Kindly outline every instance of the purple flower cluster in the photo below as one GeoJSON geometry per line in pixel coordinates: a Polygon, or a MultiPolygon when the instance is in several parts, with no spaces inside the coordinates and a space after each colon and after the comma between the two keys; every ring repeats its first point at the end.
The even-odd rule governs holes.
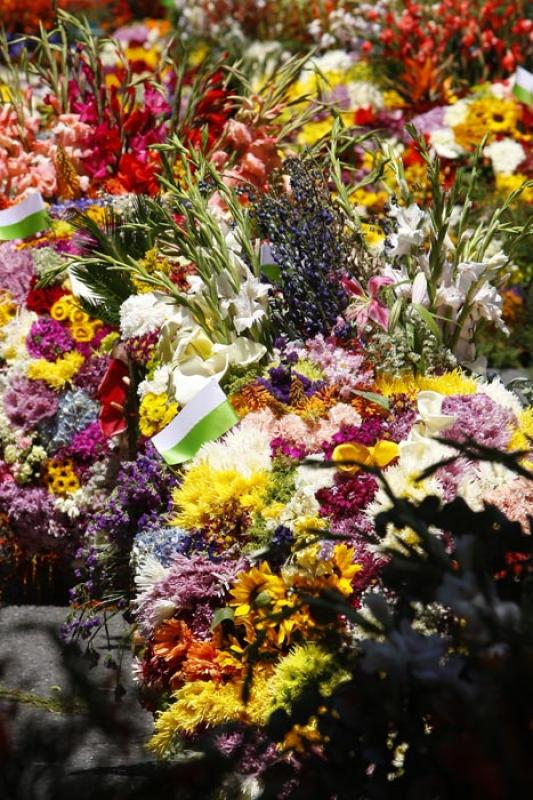
{"type": "Polygon", "coordinates": [[[455,416],[456,420],[452,427],[446,429],[443,433],[443,438],[459,442],[471,438],[480,444],[505,450],[510,440],[511,434],[511,426],[516,423],[516,417],[512,411],[499,405],[487,395],[482,393],[468,395],[457,395],[446,397],[442,406],[442,413],[455,416]]]}
{"type": "Polygon", "coordinates": [[[324,443],[324,451],[327,459],[331,459],[335,447],[348,442],[352,442],[368,446],[372,446],[383,437],[384,431],[384,424],[382,419],[377,417],[371,417],[366,419],[358,426],[346,425],[342,425],[339,431],[333,435],[331,442],[324,443]]]}
{"type": "Polygon", "coordinates": [[[134,461],[123,463],[118,473],[115,487],[111,494],[106,508],[92,517],[87,530],[88,537],[105,534],[112,543],[121,549],[129,549],[134,536],[140,528],[147,527],[151,520],[166,512],[170,505],[171,491],[176,481],[153,446],[148,443],[144,453],[139,453],[134,461]]]}
{"type": "Polygon", "coordinates": [[[266,388],[278,401],[288,405],[291,403],[293,391],[296,389],[296,381],[299,385],[298,390],[302,392],[308,397],[312,396],[316,392],[325,386],[323,382],[314,382],[292,369],[291,359],[288,359],[286,363],[281,364],[280,366],[269,369],[269,379],[259,378],[258,382],[266,388]]]}
{"type": "Polygon", "coordinates": [[[369,388],[372,383],[373,378],[371,373],[363,369],[364,356],[352,353],[338,346],[335,342],[325,338],[321,334],[306,342],[306,349],[302,351],[302,355],[317,365],[323,373],[327,383],[338,387],[339,395],[342,400],[347,400],[353,397],[354,391],[369,388]]]}
{"type": "Polygon", "coordinates": [[[174,604],[176,608],[176,615],[185,620],[191,629],[195,638],[205,639],[210,638],[213,610],[220,606],[224,593],[224,587],[232,581],[237,573],[247,568],[247,564],[242,558],[235,561],[212,562],[206,555],[198,554],[187,556],[177,554],[163,579],[155,583],[151,589],[140,596],[137,608],[137,620],[142,634],[149,637],[159,619],[159,605],[161,601],[174,604]]]}
{"type": "Polygon", "coordinates": [[[49,528],[49,523],[54,516],[54,508],[53,501],[46,489],[38,487],[20,487],[12,481],[3,481],[0,485],[0,511],[8,517],[10,527],[15,536],[19,545],[30,548],[34,552],[39,552],[62,545],[61,535],[62,531],[56,526],[55,530],[49,528]]]}
{"type": "Polygon", "coordinates": [[[28,351],[33,358],[43,358],[49,361],[54,361],[65,353],[73,349],[74,343],[69,333],[60,323],[53,319],[48,317],[41,317],[33,323],[29,333],[26,339],[26,344],[28,351]]]}
{"type": "Polygon", "coordinates": [[[15,425],[27,430],[32,428],[44,420],[54,416],[57,410],[58,401],[54,392],[48,388],[44,381],[33,381],[23,377],[14,378],[4,396],[4,409],[9,420],[15,425]]]}
{"type": "Polygon", "coordinates": [[[407,439],[418,416],[418,413],[414,402],[404,395],[397,395],[392,402],[389,416],[384,423],[383,430],[387,433],[391,440],[398,443],[407,439]]]}
{"type": "Polygon", "coordinates": [[[19,249],[11,242],[0,244],[0,288],[10,293],[15,303],[19,305],[23,305],[30,289],[32,278],[34,274],[34,266],[33,257],[29,249],[19,249]]]}
{"type": "Polygon", "coordinates": [[[103,378],[111,359],[105,355],[100,356],[96,356],[86,359],[74,379],[74,384],[85,391],[92,396],[94,395],[103,378]]]}
{"type": "Polygon", "coordinates": [[[108,441],[101,431],[100,426],[98,422],[93,422],[84,429],[75,434],[67,450],[66,454],[82,465],[88,465],[92,464],[108,452],[108,441]]]}

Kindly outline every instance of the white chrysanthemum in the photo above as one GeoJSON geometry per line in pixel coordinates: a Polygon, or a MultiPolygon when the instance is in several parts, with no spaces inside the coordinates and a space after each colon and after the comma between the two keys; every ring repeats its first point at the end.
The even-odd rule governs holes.
{"type": "Polygon", "coordinates": [[[199,451],[192,464],[205,463],[213,470],[234,470],[247,477],[258,471],[271,471],[272,465],[270,438],[266,431],[239,426],[228,433],[223,440],[206,443],[199,451]]]}
{"type": "Polygon", "coordinates": [[[129,297],[122,305],[120,309],[120,327],[122,335],[125,339],[143,335],[154,331],[161,327],[167,320],[171,319],[176,309],[175,305],[150,292],[129,297]]]}
{"type": "Polygon", "coordinates": [[[444,120],[445,125],[453,127],[465,121],[468,111],[469,104],[467,100],[460,100],[454,104],[447,107],[444,116],[444,120]]]}
{"type": "Polygon", "coordinates": [[[464,153],[464,149],[457,142],[452,128],[441,128],[430,132],[430,143],[439,157],[450,159],[455,159],[464,153]]]}
{"type": "Polygon", "coordinates": [[[483,154],[491,160],[494,172],[498,174],[513,174],[521,162],[525,160],[526,154],[521,144],[510,138],[505,138],[498,141],[494,141],[489,145],[484,148],[483,154]]]}
{"type": "Polygon", "coordinates": [[[34,312],[24,309],[20,309],[15,317],[2,328],[0,335],[0,356],[10,364],[12,362],[19,362],[20,371],[25,373],[25,366],[30,359],[26,346],[26,339],[33,323],[38,317],[34,312]]]}
{"type": "Polygon", "coordinates": [[[459,483],[457,491],[457,495],[463,498],[474,511],[480,511],[483,507],[483,498],[489,493],[513,481],[516,477],[515,473],[508,469],[502,464],[486,462],[481,462],[476,465],[475,470],[468,470],[459,483]]]}
{"type": "Polygon", "coordinates": [[[479,382],[479,387],[478,392],[484,393],[492,400],[499,405],[510,410],[517,415],[522,411],[522,406],[517,396],[506,388],[499,377],[490,382],[487,382],[483,380],[479,382]]]}
{"type": "Polygon", "coordinates": [[[56,496],[54,503],[56,510],[66,515],[71,519],[75,519],[80,516],[81,510],[85,505],[87,499],[83,488],[64,497],[56,496]]]}
{"type": "Polygon", "coordinates": [[[302,77],[305,73],[314,72],[316,66],[322,73],[335,72],[347,72],[353,65],[353,61],[350,55],[344,50],[338,49],[336,50],[331,50],[310,60],[302,72],[302,77]]]}
{"type": "MultiPolygon", "coordinates": [[[[320,489],[332,486],[336,469],[317,466],[315,467],[304,464],[297,468],[294,479],[296,490],[314,494],[320,489]]],[[[320,461],[324,459],[318,457],[312,460],[320,461]]]]}
{"type": "Polygon", "coordinates": [[[169,386],[171,369],[170,365],[164,364],[155,369],[154,373],[151,379],[144,380],[139,384],[138,391],[138,395],[140,399],[151,393],[157,395],[163,394],[168,391],[169,386]]]}
{"type": "Polygon", "coordinates": [[[152,553],[144,553],[137,559],[137,567],[134,580],[138,591],[141,595],[136,601],[140,603],[142,594],[151,590],[154,584],[164,579],[167,575],[168,571],[152,553]]]}
{"type": "Polygon", "coordinates": [[[319,517],[320,506],[315,496],[315,492],[311,486],[307,486],[296,491],[275,522],[276,525],[282,525],[287,527],[294,532],[301,520],[319,517]]]}
{"type": "Polygon", "coordinates": [[[382,92],[373,84],[367,81],[352,81],[347,84],[346,88],[348,92],[350,104],[351,108],[359,108],[371,106],[375,110],[383,109],[385,104],[382,92]]]}

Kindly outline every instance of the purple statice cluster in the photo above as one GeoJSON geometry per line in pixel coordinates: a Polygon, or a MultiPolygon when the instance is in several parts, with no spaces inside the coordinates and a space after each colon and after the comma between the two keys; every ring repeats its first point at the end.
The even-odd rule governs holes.
{"type": "Polygon", "coordinates": [[[88,538],[99,538],[103,533],[113,545],[122,551],[129,551],[136,532],[141,528],[148,526],[161,515],[169,510],[172,490],[175,484],[175,478],[166,466],[151,443],[147,443],[143,452],[138,453],[135,460],[123,463],[118,472],[114,489],[111,493],[106,508],[92,516],[87,531],[88,538]]]}
{"type": "Polygon", "coordinates": [[[25,430],[31,429],[40,423],[53,417],[57,413],[58,402],[56,394],[49,388],[44,381],[35,381],[22,377],[14,377],[3,397],[4,409],[7,416],[11,423],[25,430]]]}
{"type": "Polygon", "coordinates": [[[291,339],[313,336],[318,333],[328,333],[347,304],[347,298],[340,281],[341,271],[349,261],[351,251],[343,218],[333,204],[327,187],[321,175],[298,158],[289,158],[284,162],[283,171],[290,178],[291,194],[273,192],[262,195],[255,208],[259,228],[270,249],[271,256],[280,269],[282,277],[282,292],[273,299],[272,310],[276,331],[288,334],[291,339]]]}
{"type": "Polygon", "coordinates": [[[35,358],[43,358],[49,361],[54,361],[74,348],[74,343],[68,331],[57,321],[49,317],[41,317],[33,323],[29,333],[26,339],[26,347],[31,356],[35,358]]]}
{"type": "Polygon", "coordinates": [[[4,292],[9,292],[14,302],[18,305],[23,305],[30,290],[32,280],[34,273],[34,263],[32,254],[30,249],[19,249],[13,242],[8,242],[0,244],[0,287],[4,292]]]}
{"type": "Polygon", "coordinates": [[[180,609],[180,617],[187,622],[195,638],[208,639],[212,634],[211,627],[214,610],[219,607],[223,598],[224,586],[230,584],[237,574],[249,566],[244,559],[215,562],[203,554],[185,556],[176,553],[164,577],[138,597],[136,618],[141,632],[146,637],[150,636],[161,618],[161,603],[170,604],[180,609]]]}
{"type": "Polygon", "coordinates": [[[516,417],[512,411],[501,406],[484,393],[478,393],[469,395],[456,395],[445,397],[442,406],[442,413],[455,416],[455,423],[443,432],[443,438],[459,442],[472,439],[480,444],[503,450],[507,448],[511,435],[511,426],[516,423],[516,417]]]}
{"type": "Polygon", "coordinates": [[[41,427],[41,435],[46,444],[48,450],[53,453],[60,449],[69,446],[74,436],[96,420],[98,413],[99,404],[81,389],[69,390],[61,396],[57,405],[57,412],[55,418],[41,427]]]}
{"type": "Polygon", "coordinates": [[[74,379],[74,384],[81,389],[88,393],[86,394],[94,395],[103,378],[106,371],[109,365],[110,357],[106,355],[93,356],[85,360],[74,379]]]}

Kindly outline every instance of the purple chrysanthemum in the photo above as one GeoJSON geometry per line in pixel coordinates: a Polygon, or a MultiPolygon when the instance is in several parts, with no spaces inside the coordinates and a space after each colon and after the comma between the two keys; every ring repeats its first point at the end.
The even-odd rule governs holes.
{"type": "Polygon", "coordinates": [[[58,404],[57,397],[53,391],[49,389],[44,381],[33,381],[23,377],[14,378],[4,396],[4,409],[9,420],[14,424],[27,430],[33,428],[39,423],[51,417],[56,413],[58,404]]]}
{"type": "Polygon", "coordinates": [[[516,417],[512,411],[499,405],[487,395],[482,393],[467,395],[457,395],[446,397],[442,405],[442,413],[455,416],[455,423],[443,432],[443,438],[459,442],[471,438],[480,444],[499,449],[506,449],[510,440],[512,423],[516,423],[516,417]]]}

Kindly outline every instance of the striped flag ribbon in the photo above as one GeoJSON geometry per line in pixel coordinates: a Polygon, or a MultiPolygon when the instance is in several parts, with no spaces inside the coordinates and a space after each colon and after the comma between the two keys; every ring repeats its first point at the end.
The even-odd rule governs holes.
{"type": "Polygon", "coordinates": [[[39,191],[29,195],[22,201],[0,212],[0,240],[12,240],[31,236],[50,226],[50,220],[45,208],[43,199],[39,191]]]}
{"type": "Polygon", "coordinates": [[[513,92],[514,96],[521,102],[527,105],[533,105],[533,74],[522,67],[518,67],[516,71],[513,92]]]}
{"type": "Polygon", "coordinates": [[[206,442],[216,440],[230,429],[239,421],[239,417],[216,380],[212,380],[188,403],[184,407],[167,426],[152,438],[152,442],[165,461],[170,465],[180,464],[192,458],[206,442]]]}

